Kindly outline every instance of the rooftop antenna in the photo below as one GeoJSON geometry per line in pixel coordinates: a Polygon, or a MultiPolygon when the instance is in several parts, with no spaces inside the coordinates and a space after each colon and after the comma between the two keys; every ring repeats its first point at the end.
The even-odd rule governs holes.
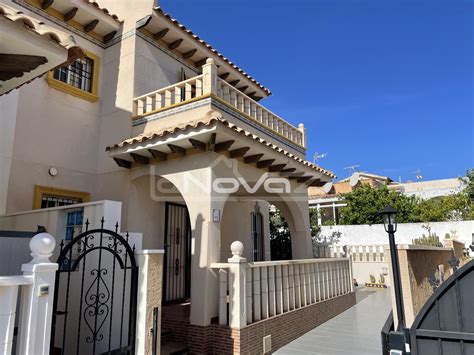
{"type": "Polygon", "coordinates": [[[349,170],[350,174],[352,174],[356,172],[360,172],[359,171],[358,167],[360,167],[360,165],[351,165],[353,166],[344,167],[345,170],[349,170]]]}
{"type": "Polygon", "coordinates": [[[328,153],[321,153],[315,152],[314,156],[313,157],[313,162],[316,163],[321,159],[325,158],[326,156],[327,158],[328,153]]]}
{"type": "Polygon", "coordinates": [[[415,174],[416,178],[416,180],[422,180],[423,178],[423,177],[422,173],[420,169],[416,169],[418,170],[411,172],[415,174]]]}

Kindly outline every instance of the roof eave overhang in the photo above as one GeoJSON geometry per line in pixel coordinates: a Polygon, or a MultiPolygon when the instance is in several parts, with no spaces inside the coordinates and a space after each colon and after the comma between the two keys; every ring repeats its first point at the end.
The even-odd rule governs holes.
{"type": "Polygon", "coordinates": [[[135,165],[149,164],[157,154],[167,161],[169,154],[175,155],[181,152],[183,156],[189,153],[193,154],[203,151],[213,151],[217,153],[225,154],[232,158],[240,159],[247,164],[253,164],[258,168],[267,170],[296,181],[312,186],[321,186],[333,179],[335,175],[328,171],[276,149],[272,146],[266,144],[254,136],[247,135],[235,131],[217,119],[212,119],[204,123],[198,123],[164,133],[139,136],[118,145],[107,147],[108,155],[113,158],[119,166],[129,168],[135,165]],[[212,135],[216,139],[212,144],[212,135]],[[178,149],[177,153],[174,149],[178,149]]]}
{"type": "Polygon", "coordinates": [[[0,33],[2,33],[2,41],[0,45],[0,52],[4,54],[37,56],[46,58],[46,62],[31,70],[23,72],[21,76],[0,82],[0,95],[5,94],[42,75],[83,55],[82,50],[75,45],[74,41],[71,37],[66,43],[61,44],[54,40],[60,37],[52,31],[44,32],[35,32],[35,29],[24,25],[22,21],[13,21],[4,17],[0,17],[0,33]]]}

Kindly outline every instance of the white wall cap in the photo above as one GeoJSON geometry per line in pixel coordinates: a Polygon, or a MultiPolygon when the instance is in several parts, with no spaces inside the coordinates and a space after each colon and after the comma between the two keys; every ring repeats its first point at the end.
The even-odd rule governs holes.
{"type": "Polygon", "coordinates": [[[25,276],[19,275],[17,276],[4,276],[0,277],[0,287],[7,286],[25,285],[32,284],[33,282],[33,277],[31,276],[25,276]]]}
{"type": "Polygon", "coordinates": [[[143,250],[136,250],[135,253],[137,255],[141,255],[158,254],[163,254],[165,253],[164,249],[145,249],[143,250]]]}

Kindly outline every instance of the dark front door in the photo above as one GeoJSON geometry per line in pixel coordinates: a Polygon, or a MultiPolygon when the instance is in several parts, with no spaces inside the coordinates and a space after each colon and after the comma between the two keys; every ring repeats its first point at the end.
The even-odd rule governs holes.
{"type": "Polygon", "coordinates": [[[186,206],[173,203],[166,203],[165,220],[165,267],[164,290],[164,302],[183,300],[190,297],[190,269],[191,247],[191,238],[189,218],[188,212],[186,206]]]}

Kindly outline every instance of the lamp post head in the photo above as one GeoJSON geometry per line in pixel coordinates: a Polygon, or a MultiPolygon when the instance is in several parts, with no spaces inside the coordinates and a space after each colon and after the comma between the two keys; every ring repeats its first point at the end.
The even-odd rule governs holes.
{"type": "Polygon", "coordinates": [[[397,229],[397,222],[396,215],[399,212],[389,205],[379,212],[379,216],[380,214],[382,216],[385,230],[388,233],[395,233],[397,229]]]}

